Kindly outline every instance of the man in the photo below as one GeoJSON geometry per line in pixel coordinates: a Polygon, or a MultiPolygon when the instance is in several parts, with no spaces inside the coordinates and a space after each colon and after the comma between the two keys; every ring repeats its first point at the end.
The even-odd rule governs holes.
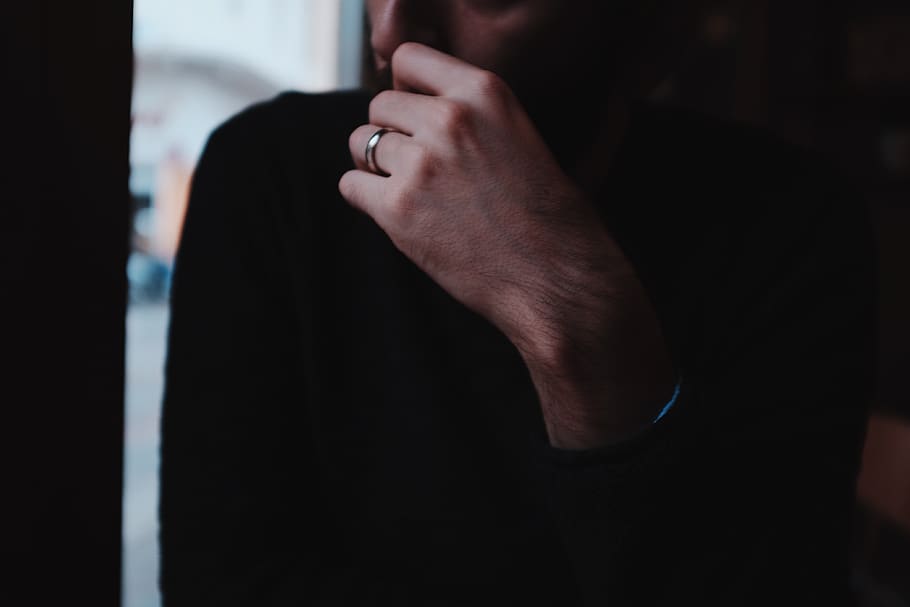
{"type": "Polygon", "coordinates": [[[847,557],[853,494],[870,371],[871,297],[870,248],[863,210],[810,155],[747,128],[638,102],[664,63],[649,32],[671,33],[670,3],[623,4],[550,0],[367,0],[375,64],[392,85],[380,94],[285,95],[245,111],[214,132],[197,171],[174,279],[163,431],[162,492],[162,589],[166,605],[475,605],[848,604],[847,557]]]}

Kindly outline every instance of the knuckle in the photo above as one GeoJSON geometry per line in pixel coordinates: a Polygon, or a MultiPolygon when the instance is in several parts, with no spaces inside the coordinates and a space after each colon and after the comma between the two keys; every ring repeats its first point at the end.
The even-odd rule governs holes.
{"type": "Polygon", "coordinates": [[[437,173],[438,163],[434,155],[428,150],[421,148],[415,155],[413,167],[413,175],[415,180],[419,183],[425,183],[433,179],[437,173]]]}
{"type": "Polygon", "coordinates": [[[394,70],[395,66],[399,64],[399,62],[406,58],[408,54],[412,53],[416,45],[414,42],[407,41],[399,45],[395,50],[392,55],[390,62],[394,70]]]}
{"type": "Polygon", "coordinates": [[[356,193],[354,183],[350,176],[350,173],[345,173],[341,178],[338,185],[340,193],[347,199],[355,197],[356,193]]]}
{"type": "Polygon", "coordinates": [[[372,98],[369,104],[368,113],[370,123],[375,123],[377,114],[381,103],[379,96],[372,98]]]}
{"type": "Polygon", "coordinates": [[[359,145],[360,139],[360,129],[358,128],[353,131],[349,136],[348,140],[349,146],[352,151],[357,149],[359,145]]]}
{"type": "Polygon", "coordinates": [[[384,106],[388,105],[390,99],[391,91],[386,90],[379,93],[370,101],[368,113],[371,123],[376,123],[376,117],[384,106]]]}
{"type": "Polygon", "coordinates": [[[421,46],[417,42],[411,41],[406,41],[399,45],[397,51],[406,55],[411,53],[421,46]]]}
{"type": "Polygon", "coordinates": [[[456,138],[462,134],[470,125],[471,121],[471,113],[470,108],[463,104],[455,101],[448,101],[440,104],[440,117],[439,122],[444,132],[447,136],[456,138]]]}
{"type": "Polygon", "coordinates": [[[493,72],[488,70],[478,70],[474,77],[473,88],[485,97],[505,98],[507,94],[508,90],[507,86],[500,76],[493,72]]]}

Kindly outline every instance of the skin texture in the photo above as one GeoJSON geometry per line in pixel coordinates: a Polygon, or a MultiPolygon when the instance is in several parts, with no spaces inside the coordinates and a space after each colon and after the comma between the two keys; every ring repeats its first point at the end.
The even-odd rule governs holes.
{"type": "Polygon", "coordinates": [[[392,88],[378,94],[370,105],[370,122],[351,133],[350,149],[357,168],[343,175],[338,187],[348,203],[371,216],[403,253],[461,303],[485,317],[509,338],[525,360],[538,393],[551,444],[566,449],[593,448],[615,442],[647,426],[673,392],[675,373],[654,312],[635,272],[598,217],[577,169],[594,155],[609,156],[610,128],[622,130],[620,103],[610,102],[614,120],[600,108],[579,112],[574,93],[583,81],[572,78],[572,70],[552,72],[541,100],[529,112],[519,96],[540,87],[540,79],[526,79],[528,59],[540,57],[538,65],[557,70],[561,61],[574,70],[604,61],[586,44],[566,45],[560,54],[552,50],[589,27],[597,5],[556,0],[367,0],[376,68],[391,73],[392,88]],[[398,130],[381,138],[375,160],[389,177],[375,175],[366,168],[363,151],[370,136],[382,126],[398,130]],[[573,138],[552,139],[545,130],[560,117],[579,125],[573,138]]]}

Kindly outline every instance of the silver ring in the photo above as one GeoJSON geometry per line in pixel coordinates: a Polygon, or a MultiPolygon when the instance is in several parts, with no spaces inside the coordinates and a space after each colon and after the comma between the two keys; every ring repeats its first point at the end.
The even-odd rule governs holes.
{"type": "Polygon", "coordinates": [[[384,177],[388,177],[389,174],[378,167],[375,158],[375,151],[383,135],[393,131],[387,128],[379,128],[369,139],[366,146],[365,153],[366,164],[371,172],[384,177]]]}

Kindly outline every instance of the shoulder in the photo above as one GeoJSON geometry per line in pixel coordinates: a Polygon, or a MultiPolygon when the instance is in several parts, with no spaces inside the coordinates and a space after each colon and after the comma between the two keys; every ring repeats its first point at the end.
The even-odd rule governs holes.
{"type": "Polygon", "coordinates": [[[206,152],[216,149],[249,162],[262,162],[275,167],[296,161],[299,166],[315,166],[329,160],[344,159],[347,154],[347,137],[351,131],[366,120],[368,113],[369,94],[361,91],[352,91],[312,94],[286,90],[272,98],[250,105],[221,123],[211,134],[206,145],[206,152]]]}
{"type": "Polygon", "coordinates": [[[345,91],[325,93],[305,93],[297,91],[284,91],[271,98],[254,103],[235,114],[219,125],[213,133],[213,137],[223,138],[227,137],[246,139],[255,138],[263,142],[278,140],[288,137],[303,130],[316,133],[329,132],[334,128],[344,126],[366,115],[369,99],[368,93],[360,91],[345,91]]]}
{"type": "Polygon", "coordinates": [[[222,223],[238,234],[248,232],[274,233],[294,229],[285,219],[301,208],[337,208],[337,180],[352,163],[348,149],[348,135],[367,115],[369,97],[361,93],[306,94],[297,92],[284,92],[272,98],[248,106],[219,125],[210,135],[194,172],[186,221],[189,233],[194,233],[197,225],[209,230],[222,223]]]}
{"type": "Polygon", "coordinates": [[[311,94],[294,91],[288,91],[249,106],[222,122],[209,136],[195,171],[190,206],[232,209],[244,216],[286,217],[293,213],[297,222],[322,222],[347,219],[338,215],[345,212],[338,200],[337,181],[353,165],[348,146],[349,134],[368,119],[369,93],[357,91],[311,94]],[[331,217],[296,217],[305,210],[332,213],[331,217]]]}

